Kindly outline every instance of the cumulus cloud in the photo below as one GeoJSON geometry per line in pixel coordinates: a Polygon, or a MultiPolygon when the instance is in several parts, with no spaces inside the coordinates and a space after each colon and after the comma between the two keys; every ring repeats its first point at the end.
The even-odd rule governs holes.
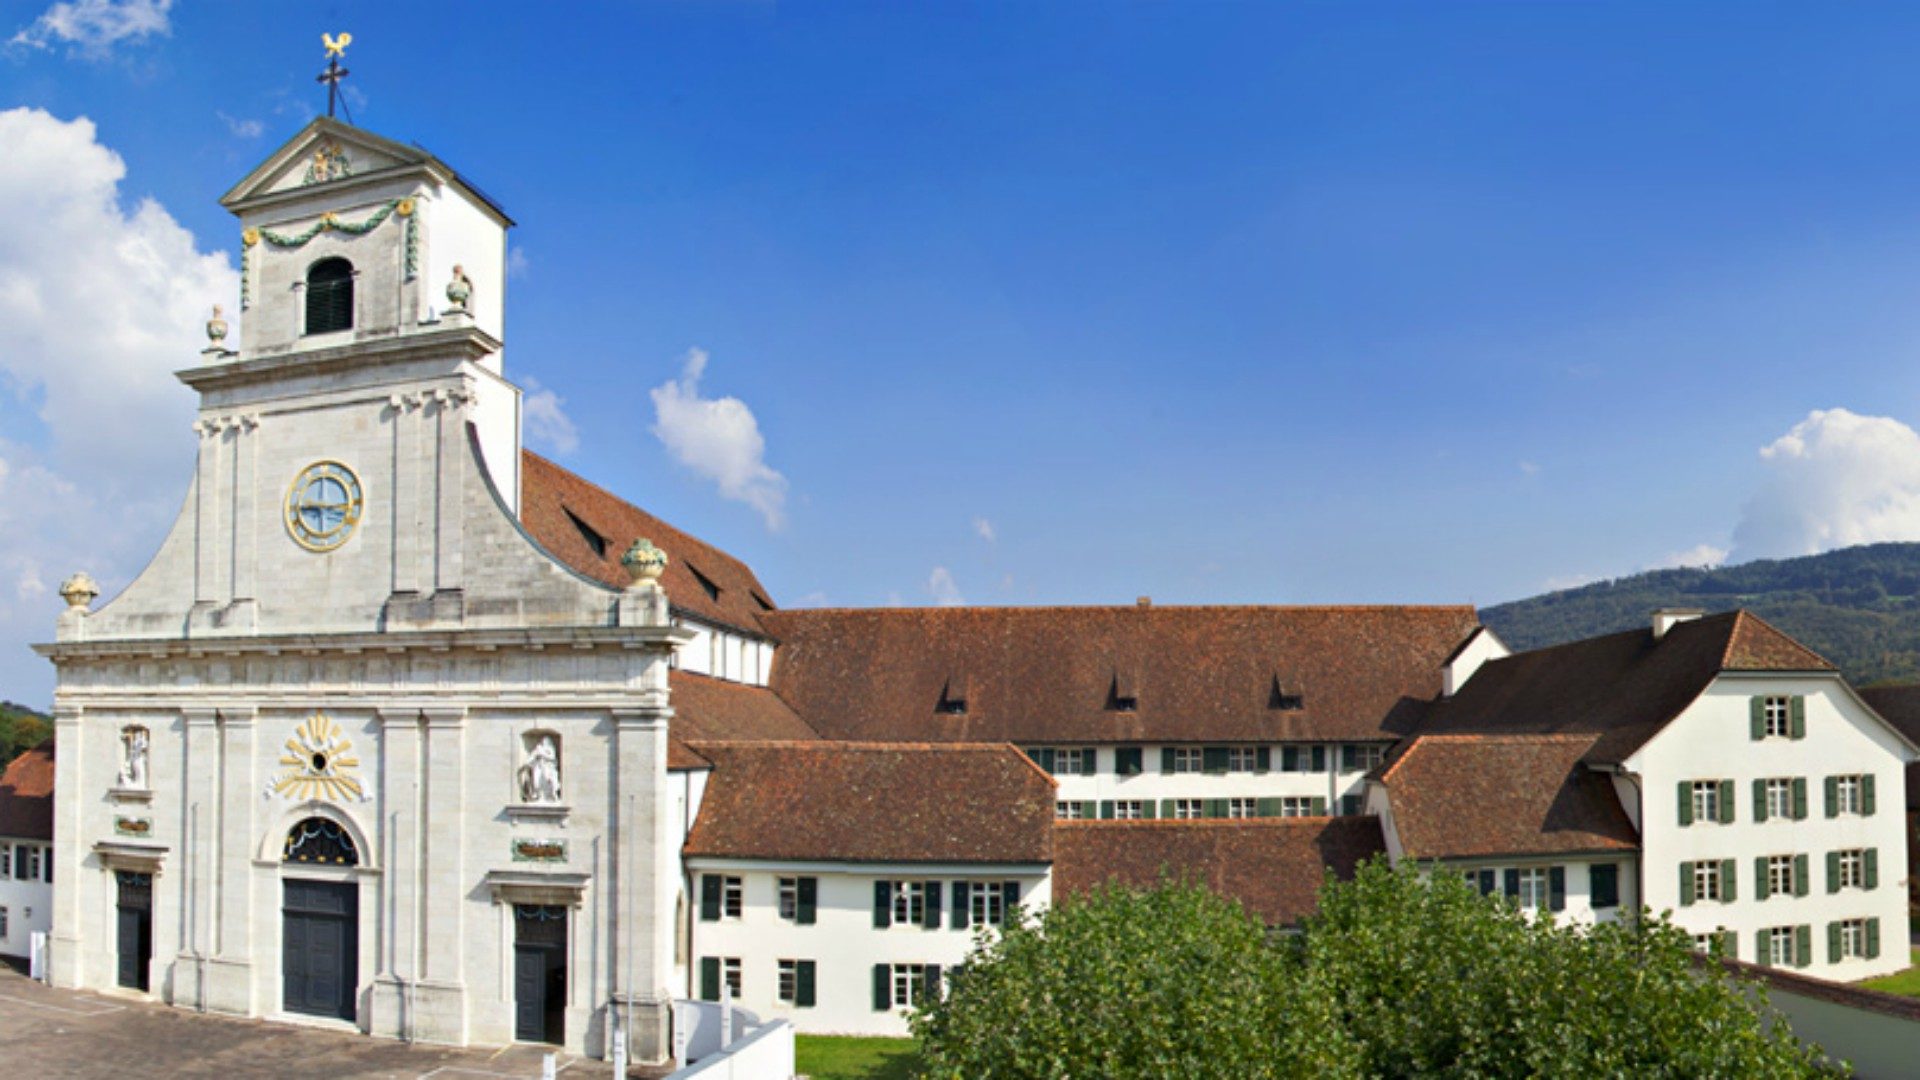
{"type": "Polygon", "coordinates": [[[994,543],[997,539],[997,533],[991,521],[983,517],[974,517],[972,523],[975,533],[983,540],[989,543],[994,543]]]}
{"type": "Polygon", "coordinates": [[[1840,408],[1814,411],[1759,452],[1767,470],[1760,487],[1745,507],[1733,538],[1733,550],[1741,560],[1773,556],[1799,556],[1862,543],[1920,539],[1920,433],[1893,418],[1865,416],[1840,408]]]}
{"type": "Polygon", "coordinates": [[[256,139],[264,133],[264,125],[261,121],[252,119],[239,119],[231,116],[222,111],[216,110],[216,115],[225,125],[234,137],[244,139],[256,139]]]}
{"type": "Polygon", "coordinates": [[[579,447],[578,429],[564,410],[565,401],[550,389],[544,388],[533,378],[526,376],[522,401],[522,412],[525,435],[528,441],[560,455],[570,454],[579,447]]]}
{"type": "Polygon", "coordinates": [[[1724,564],[1729,554],[1729,550],[1709,543],[1701,543],[1691,548],[1668,554],[1647,567],[1648,570],[1687,568],[1710,568],[1724,564]]]}
{"type": "Polygon", "coordinates": [[[927,590],[936,605],[943,607],[962,606],[966,604],[966,599],[961,593],[951,572],[945,566],[937,566],[932,569],[927,585],[927,590]]]}
{"type": "Polygon", "coordinates": [[[745,503],[760,513],[769,531],[782,529],[788,481],[765,462],[765,442],[750,408],[737,397],[702,398],[699,385],[709,359],[705,350],[691,349],[685,357],[681,376],[649,391],[657,414],[652,431],[674,458],[700,476],[715,483],[723,497],[745,503]]]}
{"type": "Polygon", "coordinates": [[[239,279],[226,255],[200,252],[192,235],[151,199],[123,206],[120,185],[126,168],[85,119],[63,121],[37,109],[0,110],[0,380],[15,393],[1,402],[0,481],[0,685],[50,683],[47,671],[22,645],[50,634],[53,616],[40,589],[84,567],[111,592],[141,567],[157,547],[191,480],[195,440],[188,429],[196,402],[171,372],[198,362],[209,305],[235,297],[239,279]]]}
{"type": "Polygon", "coordinates": [[[9,41],[9,46],[47,49],[58,43],[92,56],[103,56],[121,42],[137,42],[153,35],[166,36],[170,31],[169,13],[173,0],[64,0],[51,6],[29,25],[20,29],[9,41]]]}
{"type": "Polygon", "coordinates": [[[530,262],[523,248],[518,245],[514,245],[509,248],[507,263],[507,274],[510,279],[525,279],[531,270],[530,262]]]}

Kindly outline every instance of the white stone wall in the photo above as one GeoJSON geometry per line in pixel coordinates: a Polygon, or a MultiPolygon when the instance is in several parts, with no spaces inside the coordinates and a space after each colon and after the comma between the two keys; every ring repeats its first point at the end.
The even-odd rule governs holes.
{"type": "Polygon", "coordinates": [[[901,1036],[908,1032],[904,1011],[873,1008],[873,968],[875,964],[939,964],[944,970],[961,964],[974,944],[973,930],[952,928],[952,882],[962,879],[977,882],[1020,881],[1022,907],[1029,911],[1044,910],[1051,902],[1051,878],[1045,866],[864,866],[824,863],[776,864],[697,859],[688,861],[692,949],[687,997],[699,996],[699,960],[704,957],[736,957],[742,960],[742,988],[738,1004],[764,1018],[785,1017],[801,1032],[901,1036]],[[941,919],[937,930],[917,925],[893,925],[883,929],[874,927],[874,888],[877,880],[938,881],[942,890],[941,919]],[[700,910],[700,874],[739,875],[743,888],[743,913],[740,918],[703,921],[700,910]],[[803,926],[778,916],[777,885],[781,876],[815,876],[819,882],[817,922],[803,926]],[[776,999],[778,963],[780,959],[812,960],[816,963],[817,1005],[799,1009],[776,999]]]}
{"type": "Polygon", "coordinates": [[[1477,885],[1481,871],[1493,871],[1493,892],[1505,895],[1506,874],[1510,870],[1561,870],[1565,884],[1563,908],[1554,912],[1549,905],[1525,905],[1523,909],[1537,915],[1543,911],[1563,926],[1590,926],[1596,923],[1617,921],[1638,910],[1638,857],[1632,852],[1582,855],[1574,854],[1543,856],[1443,860],[1443,865],[1465,875],[1477,885]],[[1603,865],[1613,866],[1617,875],[1617,904],[1595,906],[1592,885],[1592,868],[1603,865]]]}
{"type": "MultiPolygon", "coordinates": [[[[1142,772],[1128,777],[1117,774],[1116,747],[1096,746],[1096,773],[1090,776],[1055,771],[1059,800],[1087,802],[1087,818],[1099,817],[1098,804],[1104,800],[1159,800],[1182,798],[1271,798],[1292,796],[1325,799],[1328,814],[1340,814],[1342,796],[1362,797],[1365,789],[1364,770],[1342,768],[1340,744],[1320,744],[1326,746],[1326,767],[1320,770],[1282,771],[1282,745],[1269,745],[1271,767],[1267,772],[1163,773],[1161,744],[1143,744],[1142,772]]],[[[1084,744],[1050,744],[1064,749],[1084,744]]]]}
{"type": "Polygon", "coordinates": [[[736,633],[695,620],[687,619],[679,622],[694,635],[676,659],[676,665],[686,671],[756,686],[767,686],[775,650],[772,643],[736,633]]]}
{"type": "Polygon", "coordinates": [[[43,841],[0,836],[0,909],[6,909],[6,931],[0,935],[0,955],[26,957],[30,955],[31,933],[51,930],[53,885],[47,880],[45,868],[52,856],[51,846],[43,841]],[[39,850],[42,868],[42,873],[27,880],[15,876],[14,850],[24,845],[39,850]]]}
{"type": "Polygon", "coordinates": [[[1852,694],[1838,676],[1777,676],[1725,674],[1625,764],[1639,778],[1645,897],[1654,910],[1672,910],[1675,922],[1697,934],[1727,929],[1736,932],[1739,960],[1766,962],[1756,954],[1756,931],[1775,926],[1809,926],[1813,957],[1803,974],[1847,982],[1908,967],[1906,907],[1908,867],[1904,817],[1904,766],[1914,753],[1852,694]],[[1696,779],[1732,779],[1734,822],[1679,825],[1678,783],[1696,779]],[[1749,700],[1756,695],[1804,696],[1806,738],[1750,738],[1749,700]],[[1804,820],[1754,820],[1752,781],[1772,777],[1802,777],[1808,780],[1808,814],[1804,820]],[[1679,877],[1681,862],[1734,860],[1734,901],[1681,904],[1679,877]],[[1754,860],[1763,855],[1806,854],[1812,879],[1806,896],[1776,895],[1757,900],[1754,860]],[[1826,817],[1823,790],[1826,776],[1870,773],[1875,777],[1877,810],[1872,816],[1826,817]],[[1829,963],[1827,924],[1852,917],[1880,919],[1880,957],[1829,963]],[[1827,891],[1826,852],[1860,848],[1878,849],[1878,888],[1827,891]]]}

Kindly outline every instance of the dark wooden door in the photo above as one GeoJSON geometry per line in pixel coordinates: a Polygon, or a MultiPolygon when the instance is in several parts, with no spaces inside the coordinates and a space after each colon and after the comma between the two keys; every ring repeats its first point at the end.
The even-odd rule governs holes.
{"type": "Polygon", "coordinates": [[[564,1044],[566,990],[566,908],[516,904],[515,917],[514,985],[516,1012],[516,1038],[525,1041],[564,1044]]]}
{"type": "Polygon", "coordinates": [[[288,1011],[356,1021],[358,890],[353,882],[325,882],[290,879],[283,881],[283,1008],[288,1011]]]}
{"type": "Polygon", "coordinates": [[[149,974],[151,955],[152,899],[151,878],[149,874],[117,870],[117,982],[119,986],[145,991],[149,989],[149,974]]]}

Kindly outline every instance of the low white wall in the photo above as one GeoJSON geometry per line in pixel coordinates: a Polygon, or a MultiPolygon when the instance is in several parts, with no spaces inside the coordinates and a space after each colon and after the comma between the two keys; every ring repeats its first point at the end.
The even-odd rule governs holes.
{"type": "Polygon", "coordinates": [[[669,1075],[668,1080],[689,1080],[696,1077],[706,1080],[786,1080],[796,1075],[795,1034],[791,1024],[783,1020],[776,1020],[739,1039],[723,1052],[713,1054],[669,1075]]]}

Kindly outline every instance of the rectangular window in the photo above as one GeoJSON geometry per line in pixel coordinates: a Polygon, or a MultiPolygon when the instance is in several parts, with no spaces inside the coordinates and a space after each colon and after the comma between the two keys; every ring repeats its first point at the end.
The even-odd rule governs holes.
{"type": "Polygon", "coordinates": [[[1372,744],[1358,744],[1353,747],[1353,759],[1354,771],[1369,771],[1379,766],[1384,758],[1385,748],[1381,746],[1372,744]]]}
{"type": "Polygon", "coordinates": [[[743,916],[743,893],[742,878],[735,876],[727,876],[722,879],[722,913],[725,918],[738,919],[743,916]]]}
{"type": "Polygon", "coordinates": [[[1795,961],[1794,938],[1794,927],[1772,927],[1764,931],[1767,947],[1766,963],[1773,966],[1792,966],[1795,961]]]}
{"type": "Polygon", "coordinates": [[[969,903],[968,926],[1004,926],[1006,915],[1005,898],[1012,882],[973,882],[968,895],[969,903]]]}
{"type": "Polygon", "coordinates": [[[7,907],[0,907],[0,940],[4,940],[8,938],[10,933],[9,924],[9,913],[7,907]]]}
{"type": "Polygon", "coordinates": [[[1838,777],[1835,782],[1835,806],[1838,814],[1862,814],[1863,801],[1861,795],[1862,787],[1862,778],[1856,775],[1838,777]]]}
{"type": "Polygon", "coordinates": [[[1865,873],[1865,852],[1862,848],[1838,852],[1836,860],[1837,873],[1836,874],[1837,888],[1864,888],[1866,880],[1865,873]]]}
{"type": "Polygon", "coordinates": [[[15,848],[15,877],[22,881],[32,881],[38,879],[41,873],[41,854],[38,846],[30,844],[18,844],[15,848]]]}
{"type": "Polygon", "coordinates": [[[1173,772],[1178,773],[1200,773],[1203,769],[1203,754],[1200,748],[1189,747],[1173,748],[1172,754],[1173,772]]]}
{"type": "Polygon", "coordinates": [[[1772,778],[1765,781],[1765,803],[1767,816],[1771,819],[1792,819],[1794,815],[1792,780],[1784,778],[1772,778]]]}
{"type": "Polygon", "coordinates": [[[1092,751],[1078,748],[1057,749],[1053,754],[1054,760],[1053,767],[1050,771],[1056,775],[1080,775],[1089,774],[1093,771],[1091,765],[1092,751]]]}
{"type": "Polygon", "coordinates": [[[1611,908],[1619,905],[1619,865],[1612,863],[1591,864],[1589,869],[1590,891],[1590,905],[1595,909],[1611,908]]]}
{"type": "Polygon", "coordinates": [[[1144,757],[1142,747],[1120,747],[1115,750],[1116,773],[1121,776],[1134,776],[1142,773],[1144,757]]]}
{"type": "Polygon", "coordinates": [[[1227,803],[1227,817],[1237,819],[1253,818],[1257,816],[1257,800],[1253,798],[1228,798],[1227,803]]]}
{"type": "Polygon", "coordinates": [[[1790,855],[1773,855],[1766,858],[1767,876],[1767,890],[1769,895],[1793,895],[1795,891],[1794,858],[1790,855]]]}
{"type": "Polygon", "coordinates": [[[1063,820],[1081,820],[1087,818],[1085,801],[1070,800],[1056,802],[1056,819],[1063,820]]]}
{"type": "Polygon", "coordinates": [[[1715,953],[1719,944],[1719,935],[1716,931],[1706,933],[1697,933],[1691,936],[1694,950],[1701,953],[1711,955],[1715,953]]]}
{"type": "Polygon", "coordinates": [[[1204,800],[1198,799],[1174,799],[1173,804],[1173,818],[1180,820],[1192,820],[1204,817],[1204,800]]]}
{"type": "Polygon", "coordinates": [[[780,919],[797,920],[799,911],[799,879],[795,877],[780,877],[778,881],[778,911],[780,919]]]}
{"type": "Polygon", "coordinates": [[[1119,820],[1134,820],[1143,818],[1144,814],[1143,804],[1142,800],[1116,800],[1113,804],[1114,809],[1113,818],[1119,820]]]}
{"type": "Polygon", "coordinates": [[[1839,921],[1839,959],[1866,957],[1867,928],[1865,919],[1858,918],[1839,921]]]}
{"type": "Polygon", "coordinates": [[[925,882],[893,882],[893,923],[900,924],[922,925],[925,919],[927,886],[925,882]]]}
{"type": "Polygon", "coordinates": [[[1711,822],[1718,821],[1720,816],[1719,795],[1720,783],[1713,780],[1698,780],[1691,782],[1692,816],[1694,822],[1711,822]]]}
{"type": "Polygon", "coordinates": [[[1255,748],[1249,747],[1233,747],[1228,749],[1228,771],[1236,773],[1251,773],[1257,770],[1257,752],[1255,748]]]}
{"type": "Polygon", "coordinates": [[[1709,900],[1717,901],[1722,899],[1721,865],[1716,861],[1707,860],[1698,862],[1693,865],[1694,896],[1698,900],[1705,901],[1709,900]]]}
{"type": "Polygon", "coordinates": [[[0,880],[10,879],[12,875],[11,856],[11,845],[0,841],[0,880]]]}
{"type": "Polygon", "coordinates": [[[892,1002],[895,1007],[910,1008],[925,999],[927,990],[925,977],[926,967],[915,964],[896,964],[891,966],[892,976],[892,1002]]]}
{"type": "Polygon", "coordinates": [[[53,848],[50,846],[45,849],[42,867],[42,881],[50,885],[53,880],[53,848]]]}
{"type": "Polygon", "coordinates": [[[1544,868],[1521,869],[1519,876],[1518,900],[1521,907],[1527,910],[1535,910],[1548,907],[1548,875],[1544,868]]]}
{"type": "Polygon", "coordinates": [[[1281,798],[1281,816],[1287,818],[1313,816],[1313,799],[1309,797],[1289,796],[1281,798]]]}
{"type": "Polygon", "coordinates": [[[1790,702],[1787,696],[1769,696],[1764,699],[1764,732],[1767,737],[1791,738],[1790,713],[1790,702]]]}
{"type": "Polygon", "coordinates": [[[798,961],[783,959],[778,961],[777,982],[777,997],[780,1002],[791,1004],[796,1001],[798,994],[798,961]]]}

